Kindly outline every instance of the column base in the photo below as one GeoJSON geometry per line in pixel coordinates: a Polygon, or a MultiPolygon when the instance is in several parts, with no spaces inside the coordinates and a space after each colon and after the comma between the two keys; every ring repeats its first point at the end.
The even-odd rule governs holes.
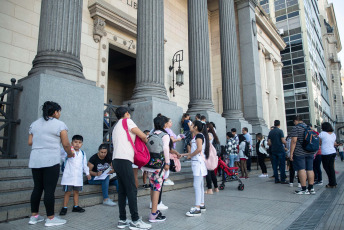
{"type": "MultiPolygon", "coordinates": [[[[145,98],[134,100],[124,102],[124,106],[128,106],[129,103],[131,105],[129,106],[135,110],[131,112],[131,117],[133,120],[142,131],[147,130],[152,130],[154,127],[153,119],[160,113],[165,116],[171,119],[173,123],[172,130],[176,135],[180,134],[181,130],[181,120],[183,113],[183,109],[174,102],[154,97],[145,97],[145,98]]],[[[178,152],[182,152],[183,147],[182,142],[177,142],[176,148],[178,152]]]]}
{"type": "Polygon", "coordinates": [[[242,130],[242,128],[247,127],[250,134],[251,132],[252,134],[252,125],[250,123],[243,119],[226,119],[227,132],[230,132],[232,128],[236,128],[237,132],[237,134],[240,134],[242,130]]]}
{"type": "Polygon", "coordinates": [[[207,122],[214,122],[216,126],[216,133],[220,141],[221,145],[225,145],[226,143],[226,119],[224,118],[219,114],[215,112],[211,111],[207,111],[203,110],[204,111],[191,112],[189,113],[192,120],[195,120],[195,115],[198,113],[202,115],[206,116],[207,122]]]}
{"type": "Polygon", "coordinates": [[[69,130],[68,133],[70,141],[72,136],[78,134],[82,135],[84,139],[83,148],[89,157],[97,151],[99,146],[103,141],[103,127],[104,93],[102,88],[97,87],[95,82],[68,75],[62,74],[54,71],[46,70],[36,75],[32,75],[19,80],[18,84],[23,86],[23,91],[16,95],[15,108],[15,119],[21,119],[20,125],[16,126],[12,148],[15,154],[20,158],[29,158],[31,147],[27,145],[28,132],[30,124],[42,116],[42,106],[44,102],[50,100],[58,103],[62,108],[61,116],[60,120],[66,124],[69,130]]]}

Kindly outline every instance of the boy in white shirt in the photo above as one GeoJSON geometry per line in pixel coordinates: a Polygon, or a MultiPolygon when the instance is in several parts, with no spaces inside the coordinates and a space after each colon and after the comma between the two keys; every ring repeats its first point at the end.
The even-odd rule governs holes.
{"type": "Polygon", "coordinates": [[[78,205],[79,201],[79,192],[82,191],[83,183],[83,171],[86,175],[88,180],[92,179],[91,178],[87,164],[87,160],[85,152],[81,150],[83,143],[83,137],[80,135],[74,135],[72,139],[72,143],[71,143],[74,148],[75,152],[75,156],[71,158],[67,158],[67,156],[64,152],[64,163],[62,163],[61,171],[63,171],[63,177],[62,175],[61,185],[63,185],[63,191],[65,192],[64,199],[64,206],[61,210],[60,215],[66,215],[67,211],[67,207],[71,193],[73,192],[73,196],[74,204],[72,212],[84,212],[85,210],[78,205]]]}

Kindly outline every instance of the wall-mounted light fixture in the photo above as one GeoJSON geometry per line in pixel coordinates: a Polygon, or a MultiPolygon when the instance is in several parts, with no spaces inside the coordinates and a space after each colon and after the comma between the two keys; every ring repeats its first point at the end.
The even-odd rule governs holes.
{"type": "Polygon", "coordinates": [[[175,97],[175,84],[178,86],[182,86],[184,83],[184,71],[182,71],[180,66],[180,62],[183,61],[183,50],[178,50],[173,56],[172,61],[172,65],[168,67],[170,72],[173,71],[172,80],[172,86],[170,86],[169,91],[172,92],[173,92],[173,97],[175,97]],[[178,63],[178,70],[176,70],[176,78],[175,80],[174,73],[174,65],[177,61],[178,63]]]}

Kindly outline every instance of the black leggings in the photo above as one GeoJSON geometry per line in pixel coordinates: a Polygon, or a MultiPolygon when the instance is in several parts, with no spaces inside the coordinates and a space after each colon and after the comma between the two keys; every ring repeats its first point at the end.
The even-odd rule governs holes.
{"type": "Polygon", "coordinates": [[[49,167],[41,168],[32,168],[32,172],[34,184],[34,188],[31,197],[31,213],[39,213],[39,208],[40,202],[43,191],[44,191],[44,203],[46,210],[48,216],[53,216],[54,214],[55,197],[54,195],[59,176],[60,168],[60,164],[49,167]]]}
{"type": "Polygon", "coordinates": [[[261,168],[263,174],[267,173],[267,168],[265,164],[265,162],[266,154],[259,153],[257,154],[258,156],[258,161],[261,168]]]}
{"type": "Polygon", "coordinates": [[[118,183],[119,187],[118,196],[118,201],[120,220],[126,220],[126,198],[128,198],[129,209],[131,214],[132,221],[137,221],[139,218],[137,204],[137,188],[135,184],[135,180],[131,162],[128,160],[118,159],[114,159],[112,163],[115,170],[117,174],[118,183]]]}
{"type": "Polygon", "coordinates": [[[214,184],[214,188],[218,188],[217,180],[214,170],[208,170],[208,173],[206,177],[206,181],[208,189],[212,189],[212,183],[214,184]]]}
{"type": "Polygon", "coordinates": [[[328,177],[330,187],[331,186],[335,186],[337,185],[336,181],[336,177],[335,172],[334,165],[336,154],[335,152],[334,154],[326,155],[322,155],[322,159],[323,167],[324,168],[326,172],[328,177]]]}

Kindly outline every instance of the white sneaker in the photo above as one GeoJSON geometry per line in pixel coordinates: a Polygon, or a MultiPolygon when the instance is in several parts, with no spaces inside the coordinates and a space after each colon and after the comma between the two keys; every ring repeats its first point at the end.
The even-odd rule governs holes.
{"type": "Polygon", "coordinates": [[[103,204],[109,206],[113,206],[118,205],[110,199],[105,200],[107,201],[103,201],[103,204]]]}
{"type": "Polygon", "coordinates": [[[128,225],[129,227],[130,221],[128,220],[122,221],[124,220],[119,220],[117,226],[117,228],[122,229],[126,228],[128,225]]]}
{"type": "Polygon", "coordinates": [[[150,229],[152,227],[151,225],[144,222],[140,219],[134,222],[135,221],[131,221],[129,224],[129,229],[134,230],[150,229]]]}
{"type": "Polygon", "coordinates": [[[56,226],[65,224],[67,221],[56,216],[52,219],[47,218],[46,221],[45,226],[49,227],[50,226],[56,226]]]}
{"type": "Polygon", "coordinates": [[[302,187],[300,183],[298,183],[298,188],[301,188],[302,187]]]}
{"type": "MultiPolygon", "coordinates": [[[[161,202],[160,202],[157,207],[158,210],[162,211],[163,210],[167,210],[168,208],[169,207],[165,205],[161,202]]],[[[150,209],[152,209],[152,202],[150,202],[150,209]]]]}
{"type": "Polygon", "coordinates": [[[257,177],[261,178],[265,178],[269,176],[266,174],[262,174],[257,177]]]}
{"type": "Polygon", "coordinates": [[[293,187],[293,183],[289,183],[289,186],[292,187],[293,187]]]}
{"type": "Polygon", "coordinates": [[[45,221],[44,220],[44,218],[42,216],[38,215],[37,218],[35,216],[31,216],[30,219],[31,220],[27,223],[33,225],[39,222],[45,221]]]}
{"type": "Polygon", "coordinates": [[[169,186],[175,185],[174,184],[174,182],[172,180],[168,179],[164,181],[164,185],[169,186]]]}

